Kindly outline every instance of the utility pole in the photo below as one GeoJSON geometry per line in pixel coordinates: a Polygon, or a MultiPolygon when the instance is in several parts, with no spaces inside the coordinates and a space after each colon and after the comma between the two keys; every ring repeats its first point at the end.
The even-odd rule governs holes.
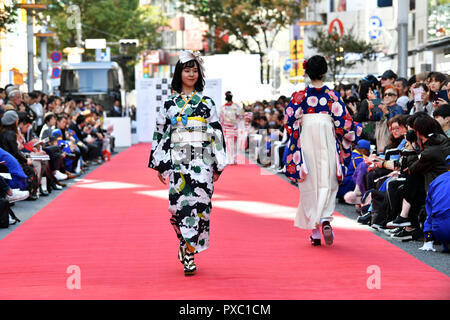
{"type": "Polygon", "coordinates": [[[408,50],[408,22],[409,4],[409,0],[398,0],[398,10],[397,14],[398,26],[398,73],[399,77],[407,77],[408,50]]]}
{"type": "Polygon", "coordinates": [[[48,71],[47,54],[47,38],[49,37],[53,37],[55,33],[51,33],[47,31],[47,26],[45,26],[41,29],[40,33],[36,33],[35,36],[40,38],[41,54],[41,60],[40,69],[42,76],[42,92],[47,93],[48,93],[47,80],[48,71]]]}
{"type": "Polygon", "coordinates": [[[28,84],[28,92],[32,92],[34,89],[34,43],[33,20],[33,11],[42,10],[46,9],[46,4],[34,4],[29,1],[25,4],[18,4],[18,8],[25,9],[27,13],[27,41],[28,63],[28,74],[27,78],[28,84]]]}

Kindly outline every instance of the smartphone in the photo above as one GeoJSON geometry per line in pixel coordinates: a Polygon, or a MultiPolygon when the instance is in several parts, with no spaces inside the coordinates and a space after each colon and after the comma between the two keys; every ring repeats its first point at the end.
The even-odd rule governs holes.
{"type": "Polygon", "coordinates": [[[422,94],[424,91],[423,87],[419,86],[421,87],[415,88],[413,88],[414,97],[414,101],[417,102],[422,102],[422,94]]]}
{"type": "Polygon", "coordinates": [[[436,95],[436,100],[440,98],[444,100],[448,103],[449,103],[449,99],[448,97],[447,90],[440,90],[436,95]]]}

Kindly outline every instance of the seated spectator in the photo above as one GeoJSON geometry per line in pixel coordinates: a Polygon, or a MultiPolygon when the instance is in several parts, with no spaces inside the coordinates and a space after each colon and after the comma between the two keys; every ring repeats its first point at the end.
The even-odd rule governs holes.
{"type": "Polygon", "coordinates": [[[407,159],[407,173],[404,191],[402,196],[403,200],[402,209],[399,215],[392,222],[387,224],[388,227],[405,227],[392,237],[401,240],[417,239],[417,235],[421,233],[419,215],[421,209],[425,204],[425,199],[430,183],[440,175],[447,172],[447,164],[446,159],[450,153],[450,141],[443,133],[442,129],[436,120],[427,115],[417,117],[414,121],[413,127],[416,132],[418,144],[422,146],[422,150],[417,160],[413,160],[407,159]]]}
{"type": "Polygon", "coordinates": [[[403,114],[403,109],[396,103],[398,95],[398,89],[392,86],[386,86],[385,88],[384,97],[382,103],[375,110],[375,105],[369,102],[369,120],[377,121],[385,117],[389,119],[398,114],[403,114]]]}
{"type": "Polygon", "coordinates": [[[3,108],[5,104],[6,93],[4,89],[0,87],[0,111],[3,111],[3,108]]]}
{"type": "Polygon", "coordinates": [[[46,138],[48,138],[52,135],[52,131],[55,129],[56,121],[56,116],[54,113],[50,112],[49,112],[45,114],[44,119],[44,124],[41,130],[40,135],[40,139],[42,140],[46,138]]]}
{"type": "Polygon", "coordinates": [[[16,111],[12,110],[8,110],[3,116],[1,120],[0,135],[0,147],[17,159],[27,177],[27,182],[26,186],[30,192],[30,200],[37,200],[38,184],[37,175],[33,168],[33,163],[32,159],[28,158],[20,151],[23,147],[23,136],[19,133],[18,128],[19,117],[16,111]],[[21,146],[19,149],[19,143],[21,146]]]}
{"type": "Polygon", "coordinates": [[[433,113],[434,118],[438,121],[442,128],[448,138],[450,138],[450,104],[444,104],[437,108],[433,113]]]}
{"type": "Polygon", "coordinates": [[[357,144],[351,155],[351,159],[347,167],[347,170],[343,181],[340,185],[338,190],[337,197],[340,201],[340,202],[344,202],[344,196],[347,192],[355,190],[355,183],[353,179],[353,175],[355,171],[358,166],[363,160],[365,156],[369,156],[370,152],[370,142],[364,139],[360,139],[357,144]]]}
{"type": "Polygon", "coordinates": [[[82,157],[85,162],[92,161],[97,161],[97,163],[101,163],[101,146],[96,142],[97,140],[93,135],[92,129],[92,125],[86,123],[86,117],[81,113],[76,119],[76,123],[70,122],[69,128],[75,132],[76,136],[79,141],[77,144],[79,146],[82,157]]]}
{"type": "Polygon", "coordinates": [[[402,108],[404,113],[408,113],[408,106],[409,98],[407,94],[409,89],[408,85],[408,81],[404,78],[400,77],[395,80],[394,85],[398,90],[399,94],[399,96],[397,100],[397,106],[398,104],[402,108]]]}
{"type": "Polygon", "coordinates": [[[428,87],[425,83],[418,83],[413,86],[414,105],[411,109],[410,111],[410,115],[414,114],[414,113],[423,111],[427,112],[430,116],[432,116],[434,109],[430,96],[430,91],[428,87]]]}
{"type": "Polygon", "coordinates": [[[447,76],[445,74],[438,72],[432,72],[429,77],[429,84],[428,86],[431,92],[431,100],[433,104],[434,109],[435,109],[441,104],[447,103],[450,102],[444,99],[439,97],[439,93],[442,89],[446,90],[445,84],[447,80],[447,76]]]}
{"type": "Polygon", "coordinates": [[[72,136],[67,127],[68,117],[64,114],[60,114],[57,118],[56,123],[56,127],[52,132],[52,136],[57,138],[58,146],[62,149],[64,157],[64,161],[61,170],[57,170],[55,173],[55,177],[59,180],[71,179],[76,177],[76,174],[73,173],[76,168],[81,154],[72,153],[76,147],[71,141],[72,136]],[[62,173],[63,175],[59,174],[62,173]],[[57,172],[60,171],[60,173],[57,172]]]}
{"type": "Polygon", "coordinates": [[[18,111],[19,107],[22,101],[22,96],[20,90],[17,86],[12,85],[10,86],[9,86],[5,89],[8,100],[8,101],[3,109],[6,111],[10,110],[14,110],[18,111]]]}
{"type": "Polygon", "coordinates": [[[16,158],[2,148],[0,146],[0,162],[3,162],[7,169],[8,170],[4,170],[11,175],[11,179],[8,179],[8,184],[12,189],[25,190],[27,189],[27,176],[24,172],[20,164],[16,158]]]}
{"type": "Polygon", "coordinates": [[[403,114],[403,109],[395,103],[399,94],[396,87],[390,86],[385,87],[383,102],[376,108],[373,102],[369,100],[369,120],[373,121],[377,121],[376,126],[375,134],[376,144],[376,149],[378,153],[384,152],[389,136],[387,121],[394,116],[398,114],[403,114]]]}
{"type": "Polygon", "coordinates": [[[394,86],[395,80],[399,77],[391,70],[386,70],[380,77],[379,75],[381,87],[383,91],[383,95],[386,88],[388,86],[394,86]]]}
{"type": "Polygon", "coordinates": [[[29,108],[33,113],[36,123],[36,135],[39,135],[42,128],[44,124],[44,109],[42,105],[39,101],[39,96],[38,92],[32,92],[29,94],[30,100],[30,104],[29,108]]]}
{"type": "MultiPolygon", "coordinates": [[[[449,248],[450,242],[450,196],[449,198],[450,190],[450,172],[448,171],[439,176],[429,185],[428,192],[426,199],[425,208],[427,216],[424,225],[424,236],[425,242],[423,246],[418,249],[429,251],[436,251],[433,247],[434,240],[440,242],[442,245],[443,252],[450,252],[449,248]]],[[[447,159],[447,166],[450,171],[450,155],[447,159]]]]}
{"type": "Polygon", "coordinates": [[[47,179],[49,179],[51,175],[50,167],[48,161],[44,159],[39,159],[36,157],[43,156],[49,156],[42,148],[44,142],[39,139],[34,131],[32,126],[33,120],[28,113],[19,113],[19,124],[18,122],[19,132],[24,136],[24,147],[21,151],[25,154],[27,154],[34,159],[32,163],[35,171],[37,175],[37,179],[39,186],[39,195],[44,196],[48,196],[47,185],[47,179]]]}

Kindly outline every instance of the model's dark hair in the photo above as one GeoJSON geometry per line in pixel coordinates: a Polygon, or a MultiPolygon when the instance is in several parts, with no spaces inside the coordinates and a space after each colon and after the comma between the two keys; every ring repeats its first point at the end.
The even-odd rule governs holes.
{"type": "Polygon", "coordinates": [[[443,134],[444,135],[445,134],[443,130],[438,121],[431,117],[432,116],[426,115],[428,116],[420,116],[415,119],[413,126],[414,130],[422,135],[426,137],[431,138],[431,135],[443,134]]]}
{"type": "Polygon", "coordinates": [[[315,55],[306,61],[306,66],[305,71],[311,80],[323,80],[324,77],[328,70],[327,65],[327,63],[324,57],[319,55],[315,55]]]}
{"type": "Polygon", "coordinates": [[[185,63],[181,63],[181,61],[178,61],[175,67],[175,69],[171,85],[171,88],[175,91],[179,93],[183,92],[182,91],[182,79],[181,74],[183,69],[187,68],[191,68],[195,66],[198,68],[198,79],[195,85],[194,84],[194,89],[198,92],[202,92],[204,88],[205,82],[205,81],[202,75],[200,67],[197,61],[195,60],[190,60],[185,63]]]}

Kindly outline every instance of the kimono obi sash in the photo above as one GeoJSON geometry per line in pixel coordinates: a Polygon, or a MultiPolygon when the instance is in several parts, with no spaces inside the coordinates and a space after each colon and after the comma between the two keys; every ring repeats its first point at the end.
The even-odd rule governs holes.
{"type": "Polygon", "coordinates": [[[171,134],[171,140],[173,143],[177,143],[200,142],[209,141],[207,133],[207,127],[206,120],[200,117],[188,117],[186,125],[183,125],[182,122],[177,122],[177,125],[172,129],[171,134]]]}

